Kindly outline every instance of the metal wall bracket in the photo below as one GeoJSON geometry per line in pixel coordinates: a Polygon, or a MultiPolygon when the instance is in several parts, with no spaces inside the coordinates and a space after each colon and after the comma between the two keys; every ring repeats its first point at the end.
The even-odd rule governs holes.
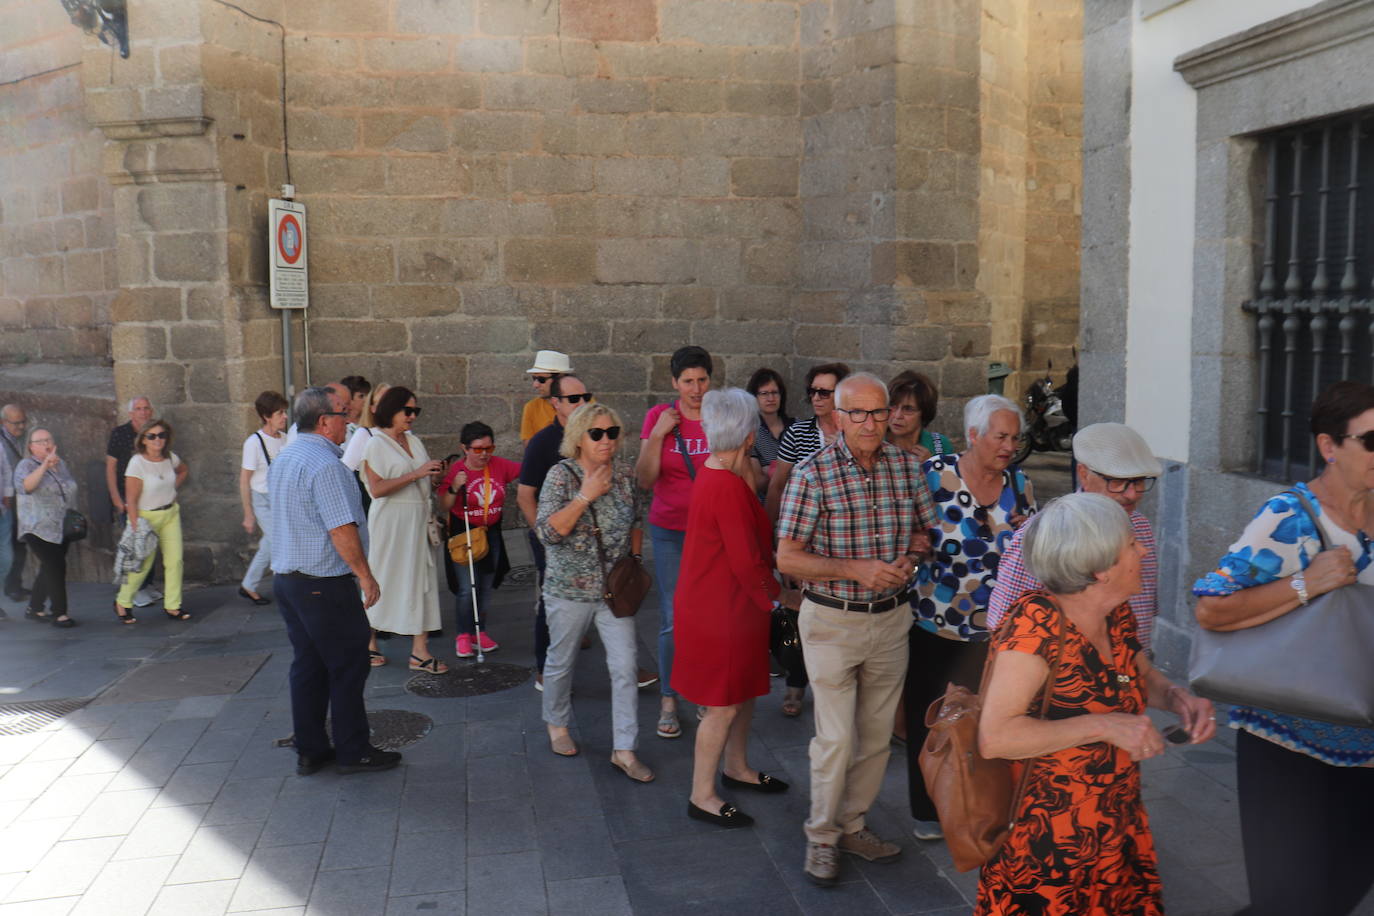
{"type": "Polygon", "coordinates": [[[95,35],[108,46],[118,48],[122,58],[128,58],[129,52],[126,0],[59,0],[74,25],[86,32],[95,35]]]}

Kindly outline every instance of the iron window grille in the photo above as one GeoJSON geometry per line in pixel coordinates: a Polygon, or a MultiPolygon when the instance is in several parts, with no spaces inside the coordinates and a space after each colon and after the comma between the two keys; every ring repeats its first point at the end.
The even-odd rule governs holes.
{"type": "Polygon", "coordinates": [[[1242,307],[1255,316],[1259,379],[1256,470],[1262,476],[1290,482],[1295,464],[1315,474],[1319,457],[1309,429],[1311,403],[1319,392],[1338,379],[1374,380],[1371,341],[1374,337],[1374,239],[1374,150],[1369,149],[1372,109],[1275,131],[1260,138],[1267,165],[1263,262],[1256,297],[1242,307]]]}

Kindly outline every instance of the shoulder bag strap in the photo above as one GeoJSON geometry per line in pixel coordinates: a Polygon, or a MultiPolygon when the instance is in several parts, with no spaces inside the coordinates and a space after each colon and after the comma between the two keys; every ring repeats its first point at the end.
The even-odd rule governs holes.
{"type": "Polygon", "coordinates": [[[1321,552],[1330,548],[1316,509],[1304,493],[1300,490],[1295,488],[1289,492],[1296,497],[1304,510],[1312,522],[1317,533],[1321,552]]]}
{"type": "Polygon", "coordinates": [[[695,466],[689,454],[686,443],[679,426],[674,428],[674,433],[677,445],[685,465],[689,478],[694,480],[695,476],[695,466]]]}
{"type": "Polygon", "coordinates": [[[264,457],[269,467],[271,466],[272,461],[271,457],[266,448],[264,440],[259,432],[254,432],[254,436],[258,439],[264,457]]]}
{"type": "MultiPolygon", "coordinates": [[[[608,600],[612,597],[609,587],[609,573],[610,565],[607,558],[598,519],[593,503],[588,501],[587,508],[590,515],[599,564],[603,575],[603,599],[608,600]]],[[[582,477],[575,468],[575,462],[570,461],[568,466],[579,486],[579,493],[582,477]]],[[[574,499],[579,498],[575,493],[574,499]]]]}
{"type": "Polygon", "coordinates": [[[1007,468],[1006,472],[1009,476],[1009,481],[1015,496],[1015,503],[1018,514],[1024,516],[1027,514],[1029,507],[1020,483],[1020,476],[1016,467],[1007,468]]]}
{"type": "MultiPolygon", "coordinates": [[[[1057,611],[1058,622],[1055,654],[1045,684],[1037,718],[1044,720],[1047,716],[1062,657],[1065,638],[1065,623],[1062,611],[1057,611]]],[[[1027,758],[1008,812],[1008,825],[1014,822],[1019,805],[1024,795],[1034,763],[1034,758],[1027,758]]],[[[989,664],[985,665],[983,681],[979,691],[981,696],[986,686],[992,659],[990,655],[989,664]]],[[[1004,621],[999,630],[1008,626],[1011,614],[1004,621]]]]}

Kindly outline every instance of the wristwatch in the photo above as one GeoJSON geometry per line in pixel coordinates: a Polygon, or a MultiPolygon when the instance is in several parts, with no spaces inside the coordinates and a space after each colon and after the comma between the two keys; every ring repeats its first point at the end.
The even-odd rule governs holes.
{"type": "Polygon", "coordinates": [[[1304,575],[1301,572],[1291,577],[1289,581],[1290,585],[1297,594],[1301,605],[1306,606],[1309,602],[1309,595],[1306,588],[1304,575]]]}

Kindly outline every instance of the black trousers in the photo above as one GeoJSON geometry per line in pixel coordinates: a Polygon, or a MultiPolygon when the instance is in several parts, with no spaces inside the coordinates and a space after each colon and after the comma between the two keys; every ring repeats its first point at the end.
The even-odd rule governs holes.
{"type": "Polygon", "coordinates": [[[907,737],[908,783],[912,816],[917,820],[928,821],[938,820],[937,811],[927,791],[919,765],[919,755],[929,730],[925,723],[926,711],[930,704],[943,695],[951,682],[977,690],[988,649],[988,642],[962,642],[943,638],[914,625],[909,634],[909,661],[903,696],[907,737]]]}
{"type": "Polygon", "coordinates": [[[8,595],[18,594],[22,588],[22,577],[27,558],[28,548],[26,544],[26,539],[21,539],[15,536],[18,522],[17,513],[17,507],[12,507],[10,511],[14,517],[10,535],[12,542],[12,562],[3,585],[4,592],[8,595]]]}
{"type": "MultiPolygon", "coordinates": [[[[26,543],[28,549],[32,549],[39,563],[39,569],[32,588],[29,604],[30,611],[42,611],[45,604],[49,602],[54,618],[68,613],[67,591],[65,580],[68,543],[54,544],[27,533],[20,543],[26,543]]],[[[16,546],[14,569],[19,569],[21,554],[16,546]]]]}
{"type": "Polygon", "coordinates": [[[1238,801],[1251,906],[1239,912],[1245,916],[1346,916],[1361,902],[1374,882],[1374,767],[1336,767],[1242,731],[1237,738],[1238,801]]]}
{"type": "Polygon", "coordinates": [[[357,582],[350,574],[321,580],[289,575],[273,576],[273,592],[295,653],[289,677],[296,752],[313,758],[329,751],[330,741],[325,725],[327,715],[331,721],[334,749],[340,762],[353,763],[370,753],[369,728],[362,692],[370,670],[368,652],[370,625],[362,605],[357,582]]]}

